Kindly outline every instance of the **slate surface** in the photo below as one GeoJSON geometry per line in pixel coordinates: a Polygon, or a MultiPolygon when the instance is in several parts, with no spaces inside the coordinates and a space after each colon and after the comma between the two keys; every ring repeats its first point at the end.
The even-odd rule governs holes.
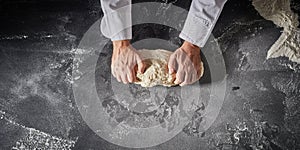
{"type": "MultiPolygon", "coordinates": [[[[98,1],[84,0],[0,0],[0,7],[0,107],[0,149],[44,148],[65,149],[126,149],[126,148],[111,144],[97,136],[83,121],[76,107],[71,86],[71,76],[74,51],[83,35],[93,23],[103,15],[98,1]]],[[[264,20],[255,10],[250,1],[246,0],[228,0],[213,32],[220,45],[225,60],[227,73],[227,86],[225,100],[219,116],[211,128],[206,132],[198,137],[185,130],[169,141],[148,149],[252,149],[261,147],[263,149],[300,149],[300,114],[299,110],[300,86],[300,65],[290,62],[285,58],[281,58],[266,60],[267,50],[279,36],[281,29],[276,27],[272,22],[264,20]]],[[[164,26],[149,24],[134,27],[134,40],[154,37],[173,40],[178,45],[182,42],[177,37],[179,32],[175,32],[164,26]]],[[[189,8],[190,1],[168,1],[185,9],[189,8]]],[[[292,0],[292,7],[295,12],[300,12],[300,1],[292,0]]],[[[144,2],[140,0],[133,3],[144,2]]],[[[107,45],[108,49],[112,45],[107,45]]]]}

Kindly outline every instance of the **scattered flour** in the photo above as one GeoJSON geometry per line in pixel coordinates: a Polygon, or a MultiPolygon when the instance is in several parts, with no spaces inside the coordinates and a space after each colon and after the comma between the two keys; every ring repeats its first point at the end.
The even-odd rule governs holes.
{"type": "Polygon", "coordinates": [[[274,22],[277,26],[282,27],[283,27],[283,32],[277,41],[273,44],[269,50],[267,55],[267,59],[272,58],[276,58],[282,56],[288,57],[291,61],[295,62],[300,63],[300,29],[296,27],[299,25],[298,19],[298,15],[291,10],[290,5],[290,0],[253,0],[252,4],[255,8],[260,14],[260,15],[266,19],[274,22]]]}
{"type": "Polygon", "coordinates": [[[17,150],[40,149],[59,149],[68,150],[72,149],[77,141],[78,139],[79,138],[69,139],[65,139],[51,135],[42,131],[32,128],[27,127],[16,122],[11,119],[11,117],[4,112],[0,110],[0,116],[1,114],[0,120],[2,120],[2,119],[7,122],[6,125],[8,125],[12,128],[16,128],[18,132],[18,133],[22,133],[21,139],[17,140],[15,145],[10,149],[17,150]]]}

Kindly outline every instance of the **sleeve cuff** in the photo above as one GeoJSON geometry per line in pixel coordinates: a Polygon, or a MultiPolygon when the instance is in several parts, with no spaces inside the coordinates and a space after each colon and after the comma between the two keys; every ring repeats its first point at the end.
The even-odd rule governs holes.
{"type": "Polygon", "coordinates": [[[208,39],[210,35],[211,31],[213,27],[212,23],[211,23],[207,20],[196,16],[191,13],[189,13],[186,19],[183,29],[180,34],[179,37],[191,43],[200,47],[204,47],[204,46],[208,39]]]}
{"type": "Polygon", "coordinates": [[[120,40],[131,39],[132,37],[132,30],[131,25],[132,27],[131,10],[131,6],[126,6],[121,8],[116,11],[106,14],[104,16],[101,21],[101,31],[104,36],[111,39],[113,41],[120,40]]]}
{"type": "Polygon", "coordinates": [[[128,28],[127,28],[118,33],[112,37],[111,36],[111,41],[125,40],[132,39],[132,28],[130,27],[128,28]]]}

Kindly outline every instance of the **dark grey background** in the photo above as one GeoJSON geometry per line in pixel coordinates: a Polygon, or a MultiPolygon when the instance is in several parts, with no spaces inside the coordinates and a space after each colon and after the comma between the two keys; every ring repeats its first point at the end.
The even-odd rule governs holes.
{"type": "MultiPolygon", "coordinates": [[[[0,125],[0,149],[9,149],[26,147],[30,149],[36,147],[45,148],[54,147],[61,149],[72,147],[72,149],[127,149],[109,143],[99,137],[85,124],[76,108],[72,92],[70,80],[71,76],[71,69],[74,51],[83,35],[94,22],[103,16],[99,1],[85,0],[0,0],[0,125]]],[[[299,104],[300,82],[299,65],[291,62],[286,58],[281,58],[266,60],[267,51],[280,35],[281,28],[276,27],[273,23],[262,18],[254,8],[249,0],[228,0],[213,32],[220,45],[225,60],[227,73],[227,87],[225,101],[218,118],[209,131],[198,136],[187,132],[182,132],[171,140],[165,143],[148,149],[252,149],[260,146],[264,149],[300,149],[300,119],[299,104]]],[[[182,41],[177,38],[179,32],[175,32],[164,26],[149,24],[134,26],[134,36],[133,41],[153,37],[171,40],[179,46],[182,41]]],[[[189,9],[190,1],[178,0],[178,2],[168,1],[185,9],[189,9]]],[[[293,0],[291,6],[295,12],[300,12],[300,4],[298,0],[293,0]]],[[[144,2],[136,0],[132,3],[144,2]]],[[[108,49],[112,45],[107,45],[108,49]]],[[[167,1],[158,1],[163,3],[167,1]]]]}

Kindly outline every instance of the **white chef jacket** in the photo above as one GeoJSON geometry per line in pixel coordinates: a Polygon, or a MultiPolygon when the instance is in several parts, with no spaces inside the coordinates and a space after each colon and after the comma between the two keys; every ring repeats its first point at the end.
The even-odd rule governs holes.
{"type": "MultiPolygon", "coordinates": [[[[221,12],[226,1],[227,0],[193,0],[191,4],[189,12],[185,21],[184,27],[179,35],[179,37],[186,41],[187,41],[200,47],[203,47],[208,39],[221,12]]],[[[101,21],[101,31],[103,35],[109,38],[113,41],[120,40],[131,39],[132,37],[131,20],[132,22],[131,15],[131,0],[100,0],[102,9],[104,13],[104,16],[101,21]]]]}

